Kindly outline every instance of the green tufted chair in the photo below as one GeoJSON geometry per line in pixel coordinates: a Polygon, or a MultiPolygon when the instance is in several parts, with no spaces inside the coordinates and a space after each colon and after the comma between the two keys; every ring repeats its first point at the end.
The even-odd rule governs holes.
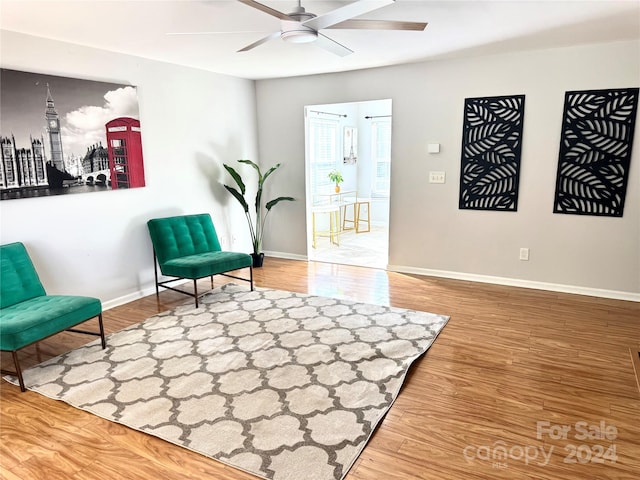
{"type": "Polygon", "coordinates": [[[17,375],[21,390],[26,391],[17,353],[21,349],[65,330],[73,332],[101,336],[102,348],[106,348],[106,343],[102,319],[102,305],[99,299],[90,297],[59,295],[47,295],[24,245],[18,242],[0,246],[0,350],[12,353],[15,371],[2,370],[3,374],[17,375]],[[98,316],[99,332],[93,332],[71,328],[98,316]]]}
{"type": "Polygon", "coordinates": [[[197,280],[206,277],[211,277],[211,285],[213,289],[213,275],[221,275],[250,282],[251,290],[254,290],[253,281],[252,258],[250,254],[226,251],[222,251],[210,214],[187,215],[150,219],[147,224],[153,246],[156,292],[159,296],[159,287],[170,289],[195,298],[195,306],[198,307],[198,298],[204,294],[198,294],[197,285],[197,280]],[[193,293],[167,285],[177,279],[189,279],[193,281],[193,293]],[[249,267],[251,275],[249,279],[236,276],[228,272],[249,267]],[[157,268],[158,264],[162,275],[176,277],[170,280],[159,281],[157,268]]]}

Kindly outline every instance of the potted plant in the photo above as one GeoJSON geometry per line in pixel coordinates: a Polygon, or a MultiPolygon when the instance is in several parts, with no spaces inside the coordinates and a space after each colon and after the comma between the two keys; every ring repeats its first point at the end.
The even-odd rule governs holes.
{"type": "Polygon", "coordinates": [[[344,181],[344,180],[340,171],[334,169],[330,173],[329,171],[328,177],[334,184],[335,182],[335,192],[338,193],[340,192],[340,186],[339,184],[344,181]]]}
{"type": "Polygon", "coordinates": [[[262,243],[265,221],[268,214],[275,205],[282,201],[294,201],[294,198],[281,196],[269,201],[264,206],[262,199],[263,187],[266,180],[276,169],[280,167],[279,163],[273,166],[269,169],[263,175],[259,166],[250,160],[242,159],[237,162],[250,165],[255,169],[258,175],[258,182],[255,200],[255,218],[253,218],[249,212],[249,205],[245,197],[246,188],[241,176],[235,169],[223,163],[224,167],[234,180],[239,189],[225,184],[224,187],[236,198],[243,208],[245,213],[248,224],[252,242],[253,250],[252,254],[254,267],[261,267],[263,263],[264,255],[262,251],[262,243]]]}

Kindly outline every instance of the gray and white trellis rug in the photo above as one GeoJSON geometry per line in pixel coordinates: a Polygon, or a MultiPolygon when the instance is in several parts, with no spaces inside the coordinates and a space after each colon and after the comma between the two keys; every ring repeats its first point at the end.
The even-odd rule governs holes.
{"type": "Polygon", "coordinates": [[[263,289],[254,291],[230,283],[205,296],[199,309],[190,305],[166,312],[108,336],[106,350],[102,350],[98,340],[24,371],[26,386],[31,390],[200,453],[263,478],[279,480],[342,480],[398,395],[410,365],[427,351],[448,320],[448,316],[289,292],[263,289]]]}

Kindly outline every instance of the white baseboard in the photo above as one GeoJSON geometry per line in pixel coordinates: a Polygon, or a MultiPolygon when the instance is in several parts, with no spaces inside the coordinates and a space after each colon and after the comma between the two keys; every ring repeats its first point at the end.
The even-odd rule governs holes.
{"type": "Polygon", "coordinates": [[[388,265],[388,270],[393,272],[404,273],[463,280],[482,283],[487,283],[510,286],[558,292],[629,301],[640,302],[640,293],[617,291],[577,286],[525,280],[503,277],[499,277],[467,273],[426,269],[397,265],[388,265]]]}
{"type": "MultiPolygon", "coordinates": [[[[149,286],[137,291],[108,301],[102,302],[103,310],[107,310],[153,294],[156,292],[155,285],[153,284],[149,286]]],[[[191,280],[177,279],[169,284],[169,286],[178,286],[187,283],[191,283],[191,280]]],[[[160,292],[167,290],[160,286],[160,292]]]]}
{"type": "MultiPolygon", "coordinates": [[[[476,282],[543,290],[628,301],[640,302],[640,294],[632,292],[627,292],[551,283],[508,278],[466,273],[418,268],[398,265],[388,265],[386,270],[395,272],[454,279],[476,282]]],[[[108,310],[155,293],[155,286],[151,286],[102,303],[103,310],[108,310]]],[[[308,260],[307,256],[280,252],[265,251],[265,255],[277,258],[304,261],[308,260]]]]}
{"type": "Polygon", "coordinates": [[[150,286],[150,287],[110,300],[103,302],[102,305],[103,310],[108,310],[115,307],[119,306],[155,293],[155,286],[150,286]]]}
{"type": "Polygon", "coordinates": [[[265,251],[265,256],[286,259],[294,260],[307,261],[308,257],[304,255],[293,254],[289,253],[281,252],[269,251],[265,251]]]}

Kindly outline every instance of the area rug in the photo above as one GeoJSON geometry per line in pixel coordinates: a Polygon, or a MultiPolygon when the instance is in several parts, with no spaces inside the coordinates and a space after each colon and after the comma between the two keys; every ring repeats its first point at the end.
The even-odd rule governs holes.
{"type": "Polygon", "coordinates": [[[156,315],[145,321],[108,336],[106,350],[102,350],[98,340],[24,371],[24,380],[29,389],[208,456],[263,478],[278,480],[341,480],[360,454],[374,430],[396,399],[410,365],[427,351],[449,318],[436,314],[281,291],[261,289],[254,291],[231,283],[211,291],[197,309],[190,305],[156,315]]]}

